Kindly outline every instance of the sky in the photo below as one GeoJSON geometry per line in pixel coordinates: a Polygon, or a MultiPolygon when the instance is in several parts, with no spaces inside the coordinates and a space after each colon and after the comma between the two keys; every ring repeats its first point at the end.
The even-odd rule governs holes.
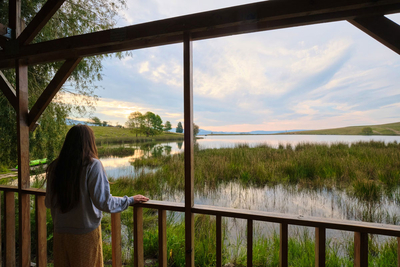
{"type": "MultiPolygon", "coordinates": [[[[202,129],[214,131],[252,131],[256,130],[273,131],[299,129],[321,129],[360,125],[382,124],[400,121],[400,56],[347,22],[343,21],[247,34],[193,42],[194,120],[202,129]]],[[[100,88],[96,92],[100,97],[93,115],[111,123],[124,125],[130,113],[136,111],[144,112],[151,111],[160,115],[164,122],[169,120],[174,128],[179,121],[183,122],[183,44],[165,46],[135,50],[121,60],[114,57],[103,61],[103,80],[97,83],[100,88]]],[[[127,9],[122,11],[118,20],[118,27],[248,3],[257,1],[233,0],[127,0],[127,9]]],[[[400,24],[400,14],[387,16],[394,21],[400,24]]]]}

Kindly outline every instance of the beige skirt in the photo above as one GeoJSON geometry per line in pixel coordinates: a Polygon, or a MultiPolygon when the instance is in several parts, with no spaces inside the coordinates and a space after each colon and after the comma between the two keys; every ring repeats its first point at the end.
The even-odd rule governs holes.
{"type": "Polygon", "coordinates": [[[54,267],[103,267],[102,239],[101,232],[101,225],[98,228],[87,234],[70,234],[54,233],[54,241],[53,245],[54,259],[54,267]]]}

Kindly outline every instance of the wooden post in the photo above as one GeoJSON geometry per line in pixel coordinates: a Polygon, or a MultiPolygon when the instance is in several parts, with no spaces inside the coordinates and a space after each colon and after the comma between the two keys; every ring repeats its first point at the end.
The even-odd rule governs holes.
{"type": "MultiPolygon", "coordinates": [[[[31,261],[30,257],[31,253],[31,242],[30,219],[30,199],[29,195],[21,193],[21,189],[30,188],[29,161],[29,138],[28,115],[28,67],[17,60],[15,63],[16,69],[16,84],[17,112],[18,162],[18,184],[19,194],[18,193],[19,204],[19,266],[30,266],[31,261]]],[[[9,0],[9,24],[12,31],[12,39],[17,39],[21,31],[21,0],[9,0]]]]}
{"type": "Polygon", "coordinates": [[[325,267],[325,261],[326,255],[325,257],[326,249],[326,229],[322,227],[316,227],[315,230],[315,266],[318,267],[325,267]]]}
{"type": "Polygon", "coordinates": [[[354,247],[355,251],[354,256],[354,267],[367,267],[368,265],[368,235],[367,233],[355,232],[354,235],[354,247]]]}
{"type": "Polygon", "coordinates": [[[159,267],[167,267],[167,241],[166,220],[166,210],[160,209],[158,211],[158,227],[159,233],[158,231],[159,243],[159,267]]]}
{"type": "Polygon", "coordinates": [[[47,210],[45,204],[45,196],[35,195],[35,204],[36,208],[35,212],[36,226],[37,258],[36,263],[38,267],[47,267],[47,239],[46,212],[47,210]]]}
{"type": "Polygon", "coordinates": [[[137,267],[144,267],[144,262],[143,243],[143,211],[142,207],[140,207],[134,206],[134,266],[137,267]]]}
{"type": "Polygon", "coordinates": [[[115,267],[121,267],[122,265],[121,252],[121,248],[122,244],[121,243],[121,213],[114,213],[112,214],[111,215],[111,219],[112,249],[112,266],[115,267]]]}
{"type": "Polygon", "coordinates": [[[16,263],[15,258],[15,205],[15,199],[14,192],[5,191],[4,194],[5,211],[4,215],[5,219],[5,226],[4,230],[5,234],[5,266],[10,267],[15,267],[16,263]]]}
{"type": "Polygon", "coordinates": [[[191,210],[194,204],[194,150],[193,142],[194,144],[193,127],[193,98],[192,55],[192,49],[191,34],[187,31],[184,35],[184,41],[183,45],[184,49],[184,120],[184,140],[185,144],[184,148],[185,162],[185,251],[186,267],[194,267],[194,215],[191,210]]]}
{"type": "Polygon", "coordinates": [[[253,220],[249,219],[247,221],[247,267],[252,267],[253,261],[253,220]]]}
{"type": "Polygon", "coordinates": [[[288,265],[288,224],[286,223],[281,223],[280,226],[280,267],[287,267],[288,265]]]}
{"type": "Polygon", "coordinates": [[[220,215],[217,215],[216,218],[216,267],[222,267],[222,219],[220,215]]]}

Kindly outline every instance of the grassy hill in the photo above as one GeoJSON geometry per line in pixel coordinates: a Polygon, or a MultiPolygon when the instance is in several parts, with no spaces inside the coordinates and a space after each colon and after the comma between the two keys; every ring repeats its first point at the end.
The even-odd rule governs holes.
{"type": "Polygon", "coordinates": [[[286,133],[289,134],[312,135],[366,135],[361,132],[365,127],[369,127],[373,130],[372,135],[400,135],[400,121],[395,123],[376,125],[354,126],[339,128],[328,129],[318,130],[306,131],[296,132],[286,133]]]}
{"type": "Polygon", "coordinates": [[[145,135],[139,135],[138,137],[127,128],[110,127],[94,126],[89,126],[93,129],[96,139],[96,143],[109,142],[141,142],[158,141],[179,140],[183,140],[184,138],[183,134],[166,132],[160,135],[146,137],[145,135]]]}

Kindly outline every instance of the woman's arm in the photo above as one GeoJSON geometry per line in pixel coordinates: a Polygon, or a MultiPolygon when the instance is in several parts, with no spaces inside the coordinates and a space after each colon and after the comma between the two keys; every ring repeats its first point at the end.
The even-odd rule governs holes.
{"type": "Polygon", "coordinates": [[[89,167],[87,171],[87,178],[88,186],[90,197],[93,203],[99,210],[111,213],[117,213],[127,209],[129,205],[134,205],[134,198],[126,196],[122,197],[113,197],[110,193],[110,187],[102,165],[100,161],[94,158],[94,161],[89,167]]]}

